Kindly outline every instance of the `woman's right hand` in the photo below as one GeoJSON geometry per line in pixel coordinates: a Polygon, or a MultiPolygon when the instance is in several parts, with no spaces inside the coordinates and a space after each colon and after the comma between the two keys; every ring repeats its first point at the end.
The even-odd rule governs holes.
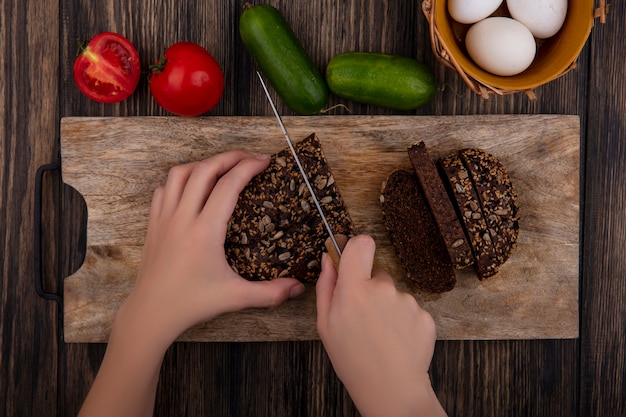
{"type": "Polygon", "coordinates": [[[317,328],[337,375],[341,379],[358,409],[364,417],[445,416],[445,412],[439,403],[432,389],[428,373],[436,340],[435,324],[430,314],[420,307],[412,295],[397,290],[391,277],[384,271],[372,271],[375,247],[372,237],[361,235],[349,240],[343,252],[337,272],[329,255],[325,253],[322,262],[322,271],[317,284],[317,328]]]}

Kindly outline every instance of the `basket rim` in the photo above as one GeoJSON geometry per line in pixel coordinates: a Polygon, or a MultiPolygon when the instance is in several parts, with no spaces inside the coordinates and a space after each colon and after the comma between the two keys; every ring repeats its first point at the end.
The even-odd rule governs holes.
{"type": "MultiPolygon", "coordinates": [[[[605,17],[608,12],[608,6],[604,0],[599,0],[599,6],[590,10],[589,23],[582,36],[584,40],[575,49],[573,58],[548,77],[534,82],[521,83],[520,87],[512,88],[506,86],[507,82],[497,83],[490,82],[477,73],[463,67],[452,51],[442,35],[435,21],[435,9],[437,0],[423,0],[421,6],[429,25],[429,31],[432,50],[439,62],[456,72],[470,88],[474,92],[486,98],[494,94],[501,95],[525,92],[531,99],[535,98],[533,89],[561,77],[576,68],[576,62],[588,38],[592,28],[594,19],[599,17],[601,22],[605,22],[605,17]]],[[[499,78],[479,69],[491,78],[499,78]]],[[[511,77],[500,77],[509,81],[511,77]]]]}

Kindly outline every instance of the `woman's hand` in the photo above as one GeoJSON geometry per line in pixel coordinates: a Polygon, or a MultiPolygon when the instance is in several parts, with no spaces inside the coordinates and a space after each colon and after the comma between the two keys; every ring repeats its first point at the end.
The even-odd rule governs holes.
{"type": "Polygon", "coordinates": [[[167,348],[186,329],[198,323],[210,320],[222,313],[250,307],[266,307],[278,305],[289,297],[297,296],[305,287],[294,278],[284,278],[261,282],[246,281],[234,272],[227,263],[224,248],[227,224],[242,190],[253,177],[268,166],[269,157],[236,151],[221,154],[207,160],[176,167],[170,171],[166,184],[155,191],[150,212],[147,237],[135,287],[118,312],[112,329],[104,359],[79,415],[88,416],[146,417],[153,414],[155,396],[161,364],[167,348]]]}
{"type": "Polygon", "coordinates": [[[397,291],[390,276],[382,271],[372,271],[375,248],[374,240],[367,236],[358,236],[349,240],[343,252],[337,272],[329,256],[324,254],[321,274],[317,284],[317,323],[318,331],[337,374],[342,381],[362,415],[366,417],[391,416],[446,416],[445,411],[441,407],[432,389],[428,373],[435,345],[436,331],[432,317],[422,309],[411,295],[397,291]]]}
{"type": "Polygon", "coordinates": [[[158,323],[159,330],[169,336],[170,342],[186,329],[196,324],[207,321],[223,313],[250,307],[266,307],[275,306],[304,291],[303,285],[294,278],[284,278],[260,282],[251,282],[242,278],[231,269],[226,260],[224,248],[228,220],[232,214],[240,193],[252,178],[268,166],[269,160],[267,156],[235,151],[224,153],[203,161],[171,168],[166,184],[155,191],[150,212],[148,231],[137,281],[135,287],[123,308],[130,310],[139,317],[152,316],[151,323],[158,323]]]}

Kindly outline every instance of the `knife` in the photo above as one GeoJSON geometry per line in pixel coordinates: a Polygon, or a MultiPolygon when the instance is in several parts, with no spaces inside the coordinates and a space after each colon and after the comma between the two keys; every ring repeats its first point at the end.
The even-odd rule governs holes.
{"type": "Polygon", "coordinates": [[[317,197],[316,196],[312,186],[296,152],[292,142],[280,116],[272,99],[265,83],[259,71],[255,71],[259,79],[273,111],[278,121],[278,123],[285,137],[291,152],[312,198],[316,208],[322,220],[326,230],[329,234],[329,238],[332,243],[333,247],[339,256],[341,256],[342,252],[329,224],[317,197]]]}

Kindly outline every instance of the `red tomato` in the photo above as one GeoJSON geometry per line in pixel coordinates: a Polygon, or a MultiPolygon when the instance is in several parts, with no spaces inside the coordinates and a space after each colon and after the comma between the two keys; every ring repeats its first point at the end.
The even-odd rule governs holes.
{"type": "Polygon", "coordinates": [[[137,87],[140,77],[140,63],[137,51],[131,42],[120,34],[109,32],[103,32],[94,37],[80,53],[74,64],[74,79],[81,92],[91,99],[104,103],[113,103],[122,101],[129,97],[137,87]]]}
{"type": "Polygon", "coordinates": [[[191,42],[181,42],[171,45],[165,52],[164,57],[155,65],[151,66],[151,75],[149,81],[151,94],[160,106],[171,113],[183,116],[197,116],[207,112],[216,106],[221,99],[224,89],[224,75],[218,63],[203,47],[191,42]]]}

